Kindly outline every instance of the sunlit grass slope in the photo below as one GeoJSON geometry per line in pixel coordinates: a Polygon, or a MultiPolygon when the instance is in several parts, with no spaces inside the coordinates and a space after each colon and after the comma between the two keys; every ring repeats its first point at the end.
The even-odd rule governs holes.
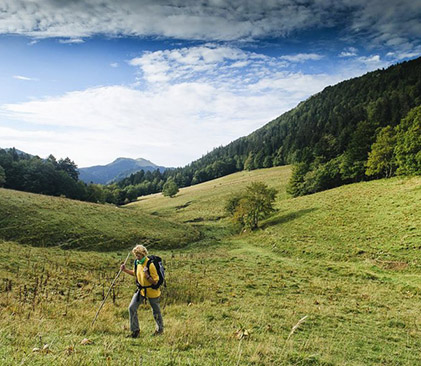
{"type": "Polygon", "coordinates": [[[180,222],[191,223],[211,223],[219,220],[225,216],[224,209],[226,200],[233,194],[245,189],[245,187],[254,181],[264,182],[269,186],[275,188],[278,192],[278,200],[286,199],[286,185],[291,173],[291,166],[286,166],[250,171],[243,171],[224,177],[193,186],[180,189],[180,192],[173,198],[165,197],[161,194],[157,194],[139,198],[139,201],[128,205],[127,208],[136,209],[162,217],[169,217],[180,222]]]}
{"type": "Polygon", "coordinates": [[[248,236],[246,240],[253,242],[258,241],[274,248],[282,255],[314,259],[321,258],[348,261],[372,260],[383,266],[392,266],[393,261],[403,261],[402,265],[419,265],[419,252],[421,248],[421,177],[399,179],[397,178],[367,182],[350,185],[308,196],[285,200],[278,202],[279,211],[261,224],[263,229],[248,236]]]}
{"type": "Polygon", "coordinates": [[[151,247],[176,247],[197,240],[199,234],[195,229],[161,219],[145,213],[138,213],[109,205],[102,205],[71,200],[63,198],[32,194],[10,190],[0,189],[0,238],[38,246],[60,246],[67,248],[109,250],[121,248],[127,248],[139,241],[146,241],[151,247]]]}
{"type": "Polygon", "coordinates": [[[304,197],[292,198],[286,194],[286,185],[291,173],[290,167],[278,167],[248,172],[244,171],[198,185],[181,189],[179,194],[173,198],[165,197],[160,194],[142,197],[138,201],[127,206],[127,208],[153,214],[157,217],[167,217],[180,222],[204,224],[212,223],[221,228],[230,224],[224,212],[224,206],[228,197],[234,193],[242,190],[253,181],[263,182],[276,189],[278,193],[275,205],[277,212],[261,223],[261,229],[253,233],[236,237],[232,240],[258,241],[266,244],[284,255],[345,260],[377,259],[385,261],[403,259],[411,261],[417,259],[416,251],[421,248],[421,178],[395,178],[348,185],[304,197]]]}
{"type": "Polygon", "coordinates": [[[418,365],[421,346],[421,269],[419,261],[421,230],[420,220],[421,178],[382,180],[351,185],[309,196],[291,199],[284,192],[290,168],[273,168],[238,174],[182,190],[180,196],[173,199],[156,196],[144,198],[127,209],[132,214],[153,213],[155,218],[163,217],[196,226],[204,233],[203,239],[183,249],[152,251],[165,259],[168,286],[163,290],[162,305],[166,329],[163,337],[150,337],[154,326],[150,307],[140,307],[141,338],[135,340],[123,338],[128,332],[127,307],[134,288],[133,279],[123,274],[94,327],[90,325],[106,291],[127,252],[83,252],[53,248],[35,248],[10,242],[0,242],[0,286],[0,364],[61,365],[221,365],[292,365],[309,366],[418,365]],[[222,218],[224,201],[233,191],[241,189],[256,178],[278,189],[277,212],[262,223],[262,228],[252,233],[227,236],[228,218],[222,218]],[[51,352],[31,352],[34,347],[42,348],[47,343],[51,352]],[[85,336],[94,343],[85,346],[80,343],[85,336]]]}

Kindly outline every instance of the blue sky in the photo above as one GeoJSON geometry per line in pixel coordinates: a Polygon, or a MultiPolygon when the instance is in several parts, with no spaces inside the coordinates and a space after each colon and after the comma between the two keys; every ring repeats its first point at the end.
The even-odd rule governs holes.
{"type": "Polygon", "coordinates": [[[13,147],[43,157],[53,154],[58,158],[70,157],[80,167],[109,163],[118,157],[144,158],[164,166],[184,166],[212,149],[250,133],[329,85],[421,55],[421,1],[305,0],[210,0],[206,1],[184,0],[151,1],[141,0],[0,0],[0,147],[13,147]]]}

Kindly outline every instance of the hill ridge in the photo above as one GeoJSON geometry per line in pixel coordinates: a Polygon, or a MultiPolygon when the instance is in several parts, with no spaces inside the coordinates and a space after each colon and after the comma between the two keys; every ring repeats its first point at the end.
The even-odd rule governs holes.
{"type": "Polygon", "coordinates": [[[103,165],[97,165],[89,167],[79,168],[79,179],[87,183],[108,184],[126,177],[141,170],[148,171],[160,170],[162,172],[168,168],[161,166],[159,166],[146,159],[140,158],[135,159],[122,157],[119,157],[110,163],[103,165]]]}

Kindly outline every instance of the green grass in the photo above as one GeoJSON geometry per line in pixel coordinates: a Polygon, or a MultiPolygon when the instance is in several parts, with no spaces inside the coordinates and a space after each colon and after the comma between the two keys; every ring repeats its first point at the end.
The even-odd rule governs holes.
{"type": "Polygon", "coordinates": [[[127,208],[151,214],[158,217],[168,217],[182,223],[196,223],[201,225],[217,223],[225,217],[224,207],[227,199],[236,192],[243,190],[253,181],[261,181],[274,188],[278,191],[278,200],[282,200],[287,197],[286,190],[286,186],[292,170],[289,166],[272,168],[250,171],[244,171],[220,178],[204,183],[181,189],[179,193],[173,198],[165,197],[161,194],[156,194],[140,198],[138,201],[127,205],[127,208]]]}
{"type": "Polygon", "coordinates": [[[257,240],[273,246],[283,255],[313,258],[324,258],[345,261],[367,261],[379,266],[398,266],[410,265],[418,268],[419,262],[418,250],[421,249],[421,178],[404,179],[394,178],[344,186],[336,189],[308,196],[278,202],[279,212],[261,224],[264,229],[248,237],[253,241],[257,240]]]}
{"type": "Polygon", "coordinates": [[[188,227],[166,220],[154,217],[146,213],[134,215],[125,208],[120,208],[110,205],[103,205],[83,202],[61,198],[33,194],[4,189],[0,189],[0,238],[38,246],[58,246],[66,248],[89,250],[112,250],[129,248],[140,241],[145,242],[151,247],[164,248],[180,247],[198,239],[200,233],[193,228],[188,227]]]}
{"type": "Polygon", "coordinates": [[[285,184],[290,171],[287,167],[240,173],[198,186],[183,189],[175,199],[156,196],[145,198],[125,209],[132,216],[152,214],[153,218],[171,220],[190,230],[201,230],[203,238],[181,249],[152,251],[165,258],[168,285],[162,298],[165,334],[157,338],[150,337],[154,326],[150,308],[140,308],[141,338],[135,340],[123,338],[128,332],[127,308],[134,286],[132,278],[123,274],[117,284],[114,298],[107,301],[94,328],[90,325],[106,291],[127,252],[74,251],[57,248],[36,248],[8,241],[0,242],[0,313],[0,365],[147,365],[353,365],[418,365],[421,345],[421,272],[419,263],[421,178],[383,180],[351,185],[305,197],[291,199],[285,195],[285,184]],[[261,180],[278,189],[277,212],[262,223],[262,228],[255,232],[238,235],[230,234],[228,218],[223,217],[224,201],[232,191],[243,188],[252,179],[261,180]],[[49,344],[52,353],[32,352],[33,348],[49,344]],[[85,347],[79,343],[86,337],[94,342],[85,347]],[[250,336],[240,339],[238,335],[246,329],[250,336]],[[305,320],[294,330],[295,325],[306,315],[305,320]]]}

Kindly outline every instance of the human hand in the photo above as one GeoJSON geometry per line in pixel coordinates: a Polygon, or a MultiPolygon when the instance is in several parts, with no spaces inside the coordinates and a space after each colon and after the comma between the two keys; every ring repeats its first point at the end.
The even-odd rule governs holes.
{"type": "Polygon", "coordinates": [[[124,263],[122,264],[121,264],[120,268],[123,272],[126,268],[126,267],[124,263]]]}

